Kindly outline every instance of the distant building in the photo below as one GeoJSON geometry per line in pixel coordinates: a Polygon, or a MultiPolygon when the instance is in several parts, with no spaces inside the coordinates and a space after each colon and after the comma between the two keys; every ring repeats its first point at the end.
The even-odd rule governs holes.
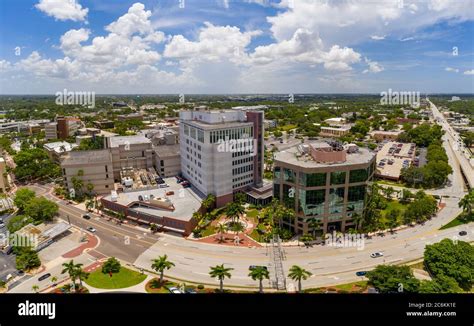
{"type": "Polygon", "coordinates": [[[117,119],[120,121],[133,120],[138,120],[143,121],[143,115],[139,113],[129,113],[131,114],[117,115],[117,119]]]}
{"type": "Polygon", "coordinates": [[[110,129],[114,128],[114,122],[110,120],[101,120],[99,121],[94,121],[93,123],[97,128],[102,129],[110,129]]]}
{"type": "Polygon", "coordinates": [[[271,120],[265,119],[264,121],[264,125],[265,129],[274,128],[277,126],[277,121],[275,120],[271,120]]]}
{"type": "Polygon", "coordinates": [[[59,116],[56,118],[57,126],[57,138],[60,139],[65,139],[71,136],[74,136],[75,134],[81,126],[81,122],[79,118],[73,117],[67,117],[59,116]]]}
{"type": "Polygon", "coordinates": [[[159,130],[150,137],[153,144],[155,159],[155,167],[157,172],[163,177],[169,177],[181,174],[181,161],[179,139],[179,134],[174,130],[165,128],[159,130]]]}
{"type": "Polygon", "coordinates": [[[378,130],[370,133],[373,139],[377,141],[390,140],[396,140],[398,137],[402,132],[403,131],[384,131],[378,130]]]}
{"type": "Polygon", "coordinates": [[[380,144],[377,150],[377,166],[376,175],[381,178],[398,181],[400,178],[401,172],[403,168],[408,168],[412,163],[415,158],[416,152],[416,145],[413,143],[400,143],[391,141],[384,144],[380,144]]]}
{"type": "Polygon", "coordinates": [[[311,226],[313,220],[320,223],[319,232],[345,231],[356,226],[353,220],[354,213],[359,215],[363,213],[368,183],[372,180],[375,170],[375,153],[365,148],[360,148],[355,145],[343,146],[336,142],[325,141],[316,142],[298,145],[287,150],[275,153],[274,166],[274,197],[278,199],[285,205],[295,210],[297,217],[295,221],[283,221],[287,226],[292,228],[299,233],[310,233],[314,230],[311,226]]]}
{"type": "Polygon", "coordinates": [[[46,125],[45,126],[45,139],[48,140],[58,139],[58,135],[57,122],[52,122],[46,125]]]}
{"type": "Polygon", "coordinates": [[[336,138],[341,137],[347,135],[350,131],[351,127],[347,125],[339,127],[328,127],[322,126],[319,135],[323,137],[334,137],[336,138]]]}
{"type": "Polygon", "coordinates": [[[328,124],[329,126],[334,127],[344,126],[346,123],[346,119],[342,117],[337,117],[335,118],[330,118],[325,120],[324,122],[328,124]]]}

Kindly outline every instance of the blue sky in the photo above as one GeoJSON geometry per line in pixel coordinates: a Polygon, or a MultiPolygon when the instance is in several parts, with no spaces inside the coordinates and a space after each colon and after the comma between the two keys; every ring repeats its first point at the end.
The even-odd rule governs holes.
{"type": "Polygon", "coordinates": [[[1,0],[0,5],[0,94],[50,94],[64,89],[110,93],[361,93],[378,93],[389,89],[426,92],[472,93],[474,88],[474,0],[383,0],[376,2],[369,0],[228,0],[155,0],[145,1],[85,0],[1,0]]]}

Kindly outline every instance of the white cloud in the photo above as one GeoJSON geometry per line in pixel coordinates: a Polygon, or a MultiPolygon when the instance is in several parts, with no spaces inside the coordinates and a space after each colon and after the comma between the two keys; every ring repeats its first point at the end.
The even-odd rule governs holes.
{"type": "Polygon", "coordinates": [[[387,37],[384,35],[380,36],[376,35],[372,35],[369,37],[373,40],[378,40],[376,41],[381,40],[383,40],[387,37]]]}
{"type": "Polygon", "coordinates": [[[37,8],[37,9],[58,20],[65,21],[65,20],[80,21],[84,21],[88,13],[88,8],[82,8],[78,1],[74,0],[40,0],[40,2],[34,6],[37,8]]]}
{"type": "Polygon", "coordinates": [[[364,70],[363,73],[378,73],[384,70],[384,69],[378,62],[372,61],[367,58],[364,59],[368,66],[368,69],[364,70]]]}
{"type": "Polygon", "coordinates": [[[462,74],[469,75],[474,75],[474,69],[470,70],[463,71],[465,72],[462,74]]]}
{"type": "Polygon", "coordinates": [[[459,69],[450,67],[446,67],[445,70],[445,71],[449,72],[453,72],[458,73],[459,71],[459,69]]]}

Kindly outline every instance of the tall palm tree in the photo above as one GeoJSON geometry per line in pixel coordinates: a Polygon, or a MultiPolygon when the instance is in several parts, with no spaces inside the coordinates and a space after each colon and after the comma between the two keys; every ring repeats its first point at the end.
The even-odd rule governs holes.
{"type": "Polygon", "coordinates": [[[203,200],[202,204],[208,211],[209,209],[209,208],[213,207],[214,203],[215,203],[216,197],[214,195],[210,194],[203,200]]]}
{"type": "Polygon", "coordinates": [[[163,283],[164,272],[165,268],[167,270],[176,265],[174,263],[168,260],[167,259],[167,255],[163,255],[165,256],[159,256],[159,258],[157,259],[152,260],[152,269],[158,272],[160,272],[160,283],[163,283]]]}
{"type": "Polygon", "coordinates": [[[74,286],[74,288],[76,288],[76,284],[75,282],[78,276],[77,270],[80,269],[82,269],[83,264],[75,264],[73,260],[71,260],[71,261],[67,263],[63,263],[62,266],[64,267],[61,273],[61,274],[68,273],[68,274],[72,281],[74,286]]]}
{"type": "Polygon", "coordinates": [[[84,271],[81,267],[78,267],[75,272],[76,278],[79,280],[80,286],[81,289],[83,285],[82,281],[88,279],[89,275],[89,273],[84,271]]]}
{"type": "Polygon", "coordinates": [[[288,276],[294,281],[298,281],[298,291],[302,293],[302,280],[305,280],[312,275],[312,273],[296,265],[294,265],[290,268],[288,276]]]}
{"type": "Polygon", "coordinates": [[[220,292],[223,292],[223,281],[226,277],[230,279],[231,275],[230,271],[234,269],[232,268],[225,268],[223,263],[222,265],[217,265],[213,267],[210,267],[211,271],[210,270],[209,274],[212,278],[216,278],[219,280],[220,284],[220,292]]]}
{"type": "Polygon", "coordinates": [[[259,282],[259,292],[262,293],[263,293],[263,279],[269,279],[269,273],[268,269],[263,267],[264,266],[258,266],[251,269],[250,270],[249,277],[250,277],[254,280],[258,280],[259,282]]]}
{"type": "Polygon", "coordinates": [[[240,214],[241,216],[245,211],[244,207],[238,203],[236,202],[231,202],[227,205],[226,210],[226,215],[234,222],[240,218],[240,214]]]}

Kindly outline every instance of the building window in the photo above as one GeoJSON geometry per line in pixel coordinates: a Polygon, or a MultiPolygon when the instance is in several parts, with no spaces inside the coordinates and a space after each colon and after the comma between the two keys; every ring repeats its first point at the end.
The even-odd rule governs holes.
{"type": "Polygon", "coordinates": [[[308,187],[326,186],[326,180],[327,174],[325,173],[314,173],[312,174],[300,173],[300,185],[308,187]]]}
{"type": "Polygon", "coordinates": [[[345,189],[343,188],[332,188],[331,190],[330,188],[329,201],[329,212],[330,214],[337,213],[342,213],[344,201],[344,197],[345,189]]]}
{"type": "Polygon", "coordinates": [[[346,172],[344,171],[337,171],[331,173],[331,185],[345,184],[346,175],[346,172]]]}
{"type": "Polygon", "coordinates": [[[358,169],[356,170],[351,170],[350,172],[349,181],[350,183],[363,182],[367,181],[368,177],[368,169],[358,169]]]}
{"type": "Polygon", "coordinates": [[[293,170],[286,168],[284,168],[284,181],[285,181],[289,182],[294,183],[296,178],[296,174],[293,170]]]}
{"type": "Polygon", "coordinates": [[[355,211],[362,210],[364,206],[365,195],[366,193],[366,189],[365,185],[361,185],[363,186],[357,186],[349,187],[348,190],[348,198],[347,211],[355,211]]]}
{"type": "Polygon", "coordinates": [[[325,189],[317,190],[305,190],[299,189],[299,202],[298,211],[303,212],[305,216],[313,216],[323,214],[324,210],[325,200],[325,189]]]}

